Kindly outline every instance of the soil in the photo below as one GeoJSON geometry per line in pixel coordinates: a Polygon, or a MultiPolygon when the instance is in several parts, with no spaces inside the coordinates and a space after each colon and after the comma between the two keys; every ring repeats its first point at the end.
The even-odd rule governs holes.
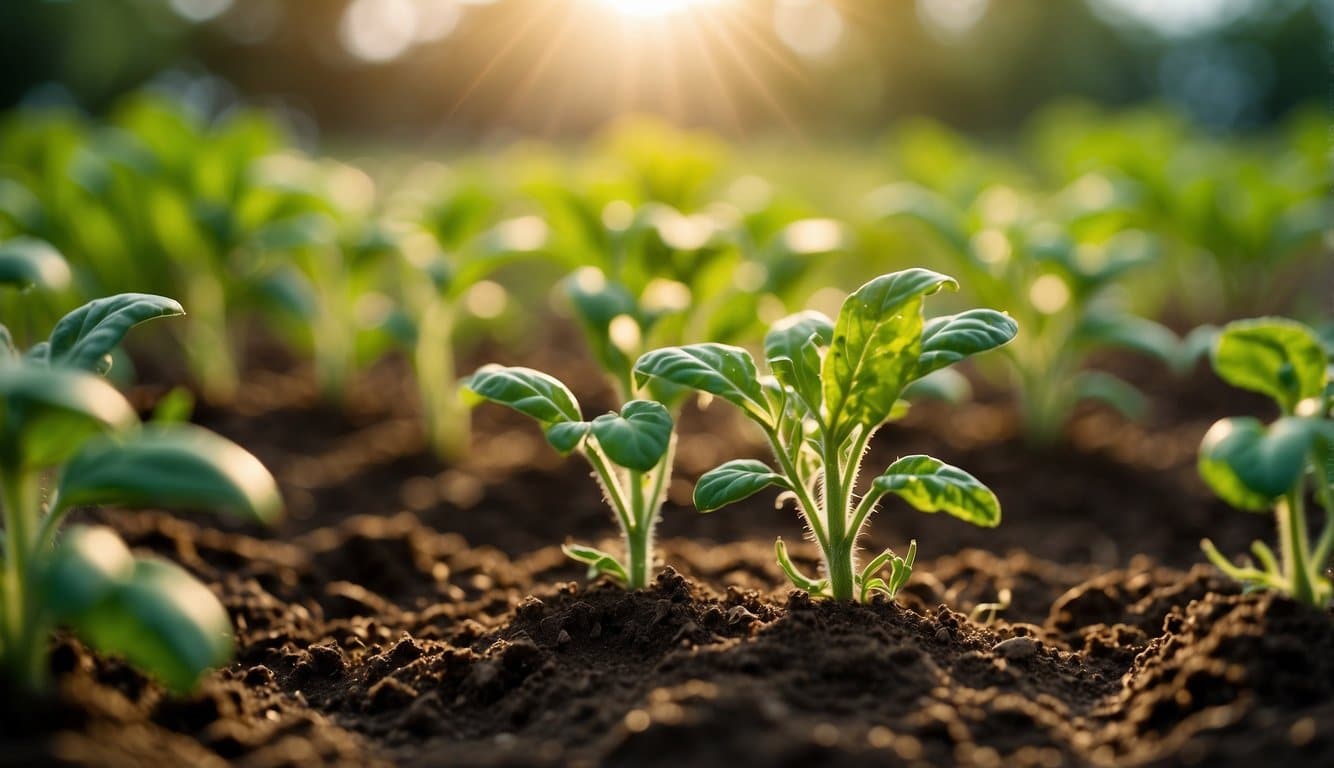
{"type": "MultiPolygon", "coordinates": [[[[41,703],[0,696],[0,765],[728,765],[743,760],[754,765],[1332,765],[1334,755],[1334,616],[1273,595],[1245,595],[1201,561],[1197,541],[1206,533],[1227,553],[1273,535],[1271,519],[1230,509],[1211,499],[1194,474],[1194,448],[1214,418],[1261,407],[1200,375],[1178,382],[1131,370],[1152,393],[1155,411],[1144,426],[1095,409],[1077,415],[1063,444],[1043,451],[1023,444],[1007,403],[981,388],[978,402],[957,408],[926,404],[876,438],[867,466],[885,465],[903,453],[927,452],[968,469],[994,488],[1006,508],[1003,525],[991,531],[889,505],[874,520],[867,548],[920,543],[918,567],[900,600],[859,606],[815,602],[789,589],[772,558],[772,538],[801,539],[795,514],[764,496],[717,514],[698,515],[687,504],[694,477],[724,459],[763,453],[745,427],[715,409],[685,414],[677,480],[660,531],[664,569],[651,588],[629,594],[603,581],[587,582],[556,546],[568,537],[614,547],[614,526],[583,466],[556,458],[530,426],[499,407],[478,410],[472,458],[449,468],[427,454],[401,364],[377,368],[338,408],[319,403],[310,374],[300,369],[254,373],[243,401],[228,409],[201,409],[196,419],[251,448],[278,476],[289,505],[289,518],[271,531],[208,516],[85,510],[81,518],[114,526],[134,548],[168,556],[199,576],[221,596],[238,629],[238,658],[189,696],[173,696],[117,660],[94,656],[71,637],[57,637],[51,663],[59,692],[41,703]],[[996,617],[969,614],[1004,590],[1013,598],[996,617]]],[[[595,378],[554,354],[539,365],[574,381],[589,413],[607,402],[595,378]]],[[[814,549],[798,542],[794,554],[813,569],[814,549]]],[[[134,395],[146,406],[158,390],[134,395]]]]}

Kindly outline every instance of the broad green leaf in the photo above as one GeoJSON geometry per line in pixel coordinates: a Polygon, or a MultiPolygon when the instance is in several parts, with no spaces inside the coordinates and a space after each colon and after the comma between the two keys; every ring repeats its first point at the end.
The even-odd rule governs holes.
{"type": "Polygon", "coordinates": [[[173,691],[184,692],[192,689],[206,670],[223,665],[232,657],[233,631],[227,612],[211,591],[179,566],[155,558],[136,561],[133,571],[125,581],[107,592],[99,602],[67,622],[83,640],[98,651],[121,657],[158,678],[173,691]]]}
{"type": "Polygon", "coordinates": [[[1202,440],[1199,452],[1198,466],[1201,476],[1217,495],[1232,506],[1253,511],[1268,511],[1275,500],[1293,487],[1304,471],[1307,458],[1320,429],[1319,422],[1312,419],[1282,418],[1267,428],[1259,421],[1250,417],[1234,417],[1220,420],[1213,425],[1202,440]]]}
{"type": "Polygon", "coordinates": [[[568,454],[575,450],[590,431],[591,423],[582,421],[569,421],[552,424],[543,431],[547,440],[561,454],[568,454]]]}
{"type": "Polygon", "coordinates": [[[609,575],[623,584],[628,582],[629,578],[625,569],[615,557],[593,547],[582,545],[564,544],[561,551],[568,557],[588,566],[587,578],[593,578],[600,574],[609,575]]]}
{"type": "Polygon", "coordinates": [[[99,432],[127,430],[138,424],[137,414],[119,391],[99,377],[79,371],[49,368],[24,362],[0,366],[0,423],[9,437],[1,450],[17,452],[6,459],[30,468],[48,467],[60,463],[76,451],[87,438],[99,432]]]}
{"type": "Polygon", "coordinates": [[[111,529],[104,527],[73,526],[64,531],[44,567],[41,582],[44,593],[43,605],[59,621],[79,614],[97,604],[114,588],[128,581],[135,569],[134,558],[127,546],[111,529]]]}
{"type": "Polygon", "coordinates": [[[1302,399],[1323,395],[1327,374],[1327,358],[1319,340],[1311,329],[1299,323],[1281,318],[1260,318],[1229,323],[1223,330],[1213,350],[1212,361],[1214,369],[1220,377],[1234,386],[1268,395],[1280,404],[1285,413],[1290,413],[1302,399]]]}
{"type": "Polygon", "coordinates": [[[666,408],[657,402],[641,400],[627,402],[619,414],[611,413],[600,415],[591,422],[591,432],[607,455],[616,465],[643,472],[652,470],[664,456],[670,443],[673,427],[672,419],[666,408]]]}
{"type": "Polygon", "coordinates": [[[653,377],[718,396],[744,409],[748,414],[766,424],[770,421],[769,410],[759,380],[757,368],[749,352],[739,347],[720,344],[706,343],[659,349],[643,355],[635,365],[636,383],[642,387],[653,377]]]}
{"type": "Polygon", "coordinates": [[[836,439],[841,441],[857,426],[872,428],[879,426],[890,414],[904,387],[913,375],[921,350],[923,325],[922,298],[946,286],[957,287],[957,283],[950,277],[927,270],[914,268],[881,276],[863,286],[846,299],[837,320],[831,345],[824,358],[821,378],[828,423],[836,439]]]}
{"type": "Polygon", "coordinates": [[[121,440],[99,439],[88,442],[64,465],[57,486],[62,505],[67,507],[98,504],[219,511],[262,522],[272,522],[282,514],[282,501],[274,478],[256,457],[238,445],[203,428],[188,424],[150,424],[137,434],[121,440]]]}
{"type": "Polygon", "coordinates": [[[770,368],[779,381],[795,390],[813,413],[818,413],[822,397],[820,381],[820,348],[831,344],[834,324],[824,314],[814,311],[805,311],[780,320],[771,327],[764,340],[765,356],[770,368]]]}
{"type": "Polygon", "coordinates": [[[769,486],[789,487],[787,481],[763,462],[755,460],[740,459],[727,462],[707,472],[699,478],[694,490],[693,501],[700,512],[711,512],[746,498],[769,486]]]}
{"type": "Polygon", "coordinates": [[[132,327],[151,319],[185,314],[183,308],[173,299],[149,294],[125,293],[92,301],[68,314],[57,323],[51,334],[45,356],[49,363],[90,371],[105,372],[105,358],[132,327]]]}
{"type": "Polygon", "coordinates": [[[1019,329],[1016,322],[1005,314],[989,309],[974,309],[959,314],[934,318],[925,322],[922,332],[921,353],[911,378],[917,379],[973,355],[999,347],[1013,339],[1019,329]]]}
{"type": "Polygon", "coordinates": [[[1091,346],[1104,345],[1119,347],[1144,354],[1170,364],[1180,359],[1182,342],[1170,329],[1149,319],[1125,313],[1113,312],[1093,312],[1084,317],[1074,331],[1073,337],[1077,343],[1091,346]]]}
{"type": "Polygon", "coordinates": [[[1136,387],[1122,379],[1106,372],[1089,370],[1078,373],[1073,381],[1073,391],[1076,401],[1085,400],[1094,400],[1110,406],[1129,419],[1137,420],[1143,417],[1149,406],[1147,398],[1136,387]]]}
{"type": "Polygon", "coordinates": [[[489,365],[483,367],[465,380],[464,386],[467,390],[484,399],[509,407],[533,418],[546,426],[569,421],[582,421],[581,411],[574,396],[563,383],[548,374],[528,368],[489,365]]]}
{"type": "Polygon", "coordinates": [[[22,288],[37,286],[46,291],[57,291],[66,287],[70,280],[70,270],[66,261],[56,249],[46,242],[32,238],[22,237],[0,242],[0,284],[7,284],[22,288]]]}
{"type": "Polygon", "coordinates": [[[1000,523],[1001,513],[999,502],[991,490],[965,471],[926,455],[913,455],[899,459],[872,482],[876,490],[883,493],[894,493],[922,512],[944,512],[979,526],[993,527],[1000,523]]]}

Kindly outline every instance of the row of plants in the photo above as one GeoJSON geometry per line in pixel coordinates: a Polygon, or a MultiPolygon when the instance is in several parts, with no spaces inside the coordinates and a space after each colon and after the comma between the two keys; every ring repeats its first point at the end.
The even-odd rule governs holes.
{"type": "MultiPolygon", "coordinates": [[[[831,160],[831,171],[809,170],[786,156],[768,180],[730,169],[763,164],[710,138],[629,120],[572,160],[547,147],[519,146],[491,161],[462,157],[451,168],[380,158],[358,166],[301,152],[274,117],[238,109],[213,117],[147,90],[129,99],[102,122],[57,109],[20,110],[0,123],[0,240],[39,238],[69,258],[74,280],[14,331],[22,339],[83,300],[144,290],[183,298],[192,312],[171,330],[199,391],[221,404],[237,395],[248,336],[259,326],[313,363],[327,399],[339,402],[356,372],[389,354],[403,355],[415,368],[427,432],[441,457],[458,460],[467,449],[466,413],[456,392],[457,353],[489,335],[517,358],[548,307],[548,285],[560,281],[558,308],[573,314],[622,401],[632,398],[632,362],[650,348],[696,342],[759,343],[766,324],[828,298],[816,285],[851,287],[878,272],[924,262],[962,276],[961,302],[992,306],[1018,320],[1026,333],[979,371],[1020,401],[1025,431],[1036,445],[1054,442],[1077,402],[1093,397],[1136,417],[1146,404],[1132,385],[1087,364],[1109,347],[1129,349],[1179,371],[1191,367],[1216,330],[1209,324],[1271,305],[1318,317],[1321,309],[1299,277],[1322,269],[1322,234],[1329,212],[1321,120],[1300,114],[1275,135],[1246,140],[1213,139],[1164,113],[1108,115],[1072,108],[1049,111],[1012,146],[997,149],[966,141],[939,125],[914,123],[894,131],[879,154],[831,160]],[[1183,339],[1154,320],[1165,313],[1175,329],[1202,328],[1183,339]],[[1165,296],[1188,297],[1165,308],[1165,296]]],[[[947,398],[967,396],[967,381],[946,368],[920,386],[947,398]]]]}
{"type": "MultiPolygon", "coordinates": [[[[966,358],[1006,346],[1021,330],[1011,317],[987,308],[927,319],[924,300],[959,283],[945,275],[917,267],[876,277],[846,298],[836,320],[810,310],[777,321],[764,336],[765,375],[745,348],[713,342],[655,348],[633,362],[630,399],[618,410],[586,420],[571,390],[554,377],[528,368],[486,366],[465,380],[474,398],[503,404],[539,421],[547,441],[561,453],[578,453],[590,463],[622,533],[624,556],[567,543],[566,555],[632,590],[648,585],[657,561],[653,538],[674,461],[674,414],[691,391],[731,403],[759,428],[773,452],[773,465],[752,459],[733,459],[699,477],[694,494],[695,507],[706,514],[775,486],[795,506],[822,555],[822,571],[811,577],[792,562],[781,538],[775,542],[776,561],[795,587],[817,597],[865,602],[880,593],[892,600],[911,576],[918,546],[914,540],[902,555],[887,549],[862,564],[856,543],[881,500],[894,495],[924,513],[943,512],[979,526],[999,525],[1002,507],[993,492],[968,472],[926,455],[901,456],[866,485],[858,483],[863,456],[877,428],[902,417],[912,405],[913,384],[966,358]]],[[[85,304],[57,322],[48,340],[20,352],[6,330],[0,384],[4,399],[0,478],[5,525],[0,602],[0,653],[10,680],[35,692],[44,684],[49,633],[63,626],[100,651],[124,657],[179,690],[190,688],[206,670],[229,660],[233,639],[227,613],[209,590],[171,562],[134,557],[110,528],[74,526],[57,536],[68,511],[87,505],[146,506],[217,510],[268,523],[282,512],[276,483],[255,457],[233,443],[164,412],[145,425],[123,397],[100,377],[111,368],[111,352],[131,328],[149,320],[183,314],[180,303],[154,294],[122,294],[85,304]]],[[[1204,540],[1204,551],[1220,570],[1252,589],[1275,589],[1314,606],[1328,606],[1334,587],[1326,571],[1334,546],[1334,362],[1312,329],[1287,319],[1234,321],[1219,335],[1210,355],[1216,373],[1228,383],[1272,397],[1282,415],[1269,426],[1249,416],[1221,420],[1203,437],[1199,473],[1216,494],[1235,507],[1276,515],[1280,554],[1261,541],[1251,547],[1256,563],[1234,564],[1204,540]],[[1314,542],[1308,538],[1308,489],[1325,513],[1325,525],[1314,542]]],[[[0,252],[0,280],[9,285],[57,284],[68,275],[48,249],[0,252]]]]}

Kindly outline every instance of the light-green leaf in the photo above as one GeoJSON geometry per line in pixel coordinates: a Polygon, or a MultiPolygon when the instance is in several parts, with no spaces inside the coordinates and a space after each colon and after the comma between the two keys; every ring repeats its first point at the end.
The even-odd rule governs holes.
{"type": "Polygon", "coordinates": [[[21,237],[0,242],[0,284],[8,284],[23,289],[34,285],[49,291],[61,290],[70,282],[70,270],[66,261],[56,249],[45,241],[26,237],[21,237]]]}
{"type": "Polygon", "coordinates": [[[179,302],[166,297],[149,294],[125,293],[92,301],[68,314],[57,323],[41,356],[49,363],[94,372],[105,372],[109,366],[107,355],[117,346],[132,327],[155,318],[185,314],[179,302]]]}
{"type": "Polygon", "coordinates": [[[873,429],[888,418],[917,365],[922,343],[922,298],[947,286],[958,287],[953,278],[928,270],[915,268],[881,276],[867,283],[847,298],[836,322],[832,342],[824,359],[821,378],[828,422],[836,440],[841,441],[858,425],[873,429]]]}
{"type": "Polygon", "coordinates": [[[575,397],[563,383],[548,374],[528,368],[488,365],[478,370],[464,382],[465,389],[486,400],[507,406],[536,420],[546,426],[569,421],[582,421],[581,411],[575,397]]]}
{"type": "Polygon", "coordinates": [[[827,316],[817,311],[805,311],[780,320],[771,327],[764,340],[765,357],[776,378],[785,385],[792,388],[805,403],[812,413],[818,413],[822,400],[820,377],[820,348],[828,346],[832,341],[834,326],[827,316]]]}
{"type": "Polygon", "coordinates": [[[1252,417],[1234,417],[1217,421],[1204,436],[1199,451],[1198,468],[1201,476],[1214,492],[1230,505],[1243,509],[1261,512],[1269,510],[1276,499],[1291,489],[1304,471],[1307,457],[1319,432],[1319,422],[1312,419],[1284,418],[1267,427],[1252,417]]]}
{"type": "Polygon", "coordinates": [[[1001,517],[1000,505],[993,492],[969,473],[932,457],[923,455],[911,455],[894,462],[884,473],[872,482],[878,492],[895,494],[922,512],[943,512],[982,527],[993,527],[999,524],[1001,517]]]}
{"type": "Polygon", "coordinates": [[[694,490],[693,501],[700,512],[711,512],[749,497],[769,486],[789,487],[787,481],[762,461],[746,459],[739,459],[727,462],[707,472],[699,478],[694,490]]]}
{"type": "Polygon", "coordinates": [[[718,396],[742,408],[753,418],[765,424],[770,423],[769,409],[759,381],[757,368],[749,352],[739,347],[713,343],[706,343],[658,349],[643,355],[635,365],[636,383],[642,387],[652,378],[658,378],[677,385],[694,389],[718,396]]]}
{"type": "Polygon", "coordinates": [[[1212,364],[1219,377],[1237,387],[1269,395],[1289,414],[1302,399],[1323,395],[1327,375],[1328,358],[1316,334],[1304,324],[1281,318],[1260,318],[1233,322],[1224,327],[1213,350],[1212,364]]]}
{"type": "Polygon", "coordinates": [[[959,314],[939,317],[926,321],[922,331],[922,348],[912,378],[917,379],[976,354],[1000,347],[1013,339],[1018,330],[1017,323],[1007,315],[990,309],[973,309],[959,314]]]}
{"type": "Polygon", "coordinates": [[[89,442],[64,465],[57,486],[62,505],[67,507],[96,504],[219,511],[262,522],[272,522],[282,514],[282,503],[275,479],[256,457],[238,445],[203,428],[188,424],[150,424],[137,434],[122,440],[100,439],[89,442]]]}
{"type": "Polygon", "coordinates": [[[634,400],[626,403],[619,414],[609,413],[597,417],[591,423],[591,432],[608,457],[619,466],[642,472],[652,470],[664,456],[670,443],[673,427],[673,421],[666,408],[657,402],[645,400],[634,400]]]}
{"type": "Polygon", "coordinates": [[[590,546],[573,544],[566,544],[561,547],[564,554],[574,560],[588,566],[587,578],[593,578],[601,573],[609,576],[623,584],[629,581],[628,573],[619,561],[613,556],[596,548],[590,546]]]}
{"type": "Polygon", "coordinates": [[[28,468],[42,468],[59,464],[80,447],[89,436],[102,432],[128,430],[139,423],[137,414],[122,394],[100,377],[79,371],[49,368],[24,362],[0,365],[0,424],[12,440],[3,449],[15,451],[16,455],[5,458],[28,468]]]}
{"type": "Polygon", "coordinates": [[[152,674],[174,691],[183,692],[192,689],[206,670],[223,665],[232,657],[233,631],[227,612],[211,591],[179,566],[162,560],[145,559],[135,562],[133,571],[124,582],[111,589],[95,604],[67,622],[84,641],[101,652],[123,657],[131,664],[152,674]]]}

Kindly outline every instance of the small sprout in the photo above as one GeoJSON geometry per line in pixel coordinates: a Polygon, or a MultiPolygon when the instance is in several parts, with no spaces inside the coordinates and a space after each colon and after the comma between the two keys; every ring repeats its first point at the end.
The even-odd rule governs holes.
{"type": "Polygon", "coordinates": [[[670,480],[675,444],[672,415],[664,405],[653,400],[637,399],[627,402],[619,412],[605,413],[587,422],[574,395],[557,379],[532,368],[486,366],[465,380],[465,389],[480,399],[505,405],[534,419],[542,426],[547,441],[563,455],[577,452],[589,462],[620,527],[625,545],[625,560],[586,545],[567,544],[562,548],[567,556],[588,566],[589,577],[604,574],[631,589],[646,587],[652,575],[654,533],[670,480]]]}
{"type": "Polygon", "coordinates": [[[212,593],[179,566],[152,558],[135,558],[115,534],[107,528],[75,526],[57,538],[62,521],[73,508],[98,504],[215,510],[266,523],[277,518],[282,507],[275,480],[252,454],[205,429],[169,420],[143,426],[125,398],[95,373],[106,371],[109,354],[131,327],[154,317],[181,314],[179,304],[162,296],[128,294],[97,300],[74,311],[58,323],[47,342],[0,362],[0,455],[0,500],[4,514],[3,592],[0,596],[0,656],[11,683],[36,691],[45,686],[47,641],[52,627],[65,626],[96,650],[121,656],[179,692],[192,687],[204,671],[230,660],[233,634],[227,612],[212,593]],[[44,478],[54,477],[50,492],[43,494],[44,478]]]}
{"type": "Polygon", "coordinates": [[[761,376],[749,351],[721,344],[699,344],[655,350],[640,359],[634,370],[641,387],[656,381],[703,392],[735,404],[764,431],[778,467],[752,460],[732,460],[703,475],[695,487],[695,505],[703,512],[713,511],[772,486],[793,497],[823,554],[824,573],[819,579],[806,576],[791,562],[781,539],[775,544],[778,563],[795,586],[816,596],[865,601],[878,591],[893,598],[908,580],[917,553],[914,541],[903,557],[887,550],[858,570],[855,544],[880,499],[894,494],[923,512],[942,511],[981,526],[998,525],[1001,509],[993,493],[968,473],[923,454],[901,458],[875,479],[860,500],[855,492],[861,459],[876,429],[905,412],[903,394],[910,383],[965,358],[1006,344],[1018,330],[1011,318],[991,310],[976,310],[926,321],[922,310],[924,297],[956,283],[949,277],[921,268],[876,277],[846,299],[836,322],[810,310],[776,322],[764,339],[764,354],[772,376],[761,376]]]}
{"type": "Polygon", "coordinates": [[[994,622],[998,613],[1006,610],[1010,607],[1012,600],[1012,591],[1008,588],[1001,588],[998,592],[997,601],[980,603],[973,608],[969,615],[970,620],[988,626],[994,622]]]}
{"type": "Polygon", "coordinates": [[[1229,417],[1216,422],[1203,437],[1197,465],[1201,476],[1219,498],[1240,509],[1263,513],[1272,510],[1276,516],[1279,538],[1279,556],[1260,540],[1250,548],[1256,562],[1240,566],[1233,564],[1206,538],[1201,544],[1208,559],[1225,574],[1241,582],[1247,590],[1270,589],[1286,593],[1298,600],[1322,608],[1334,597],[1334,584],[1326,570],[1334,553],[1334,390],[1330,378],[1331,359],[1313,330],[1299,323],[1278,317],[1230,322],[1218,335],[1212,351],[1212,365],[1218,376],[1232,385],[1269,396],[1279,408],[1280,418],[1267,425],[1252,417],[1229,417]],[[1325,525],[1314,544],[1309,540],[1305,509],[1308,487],[1325,510],[1325,525]]]}

